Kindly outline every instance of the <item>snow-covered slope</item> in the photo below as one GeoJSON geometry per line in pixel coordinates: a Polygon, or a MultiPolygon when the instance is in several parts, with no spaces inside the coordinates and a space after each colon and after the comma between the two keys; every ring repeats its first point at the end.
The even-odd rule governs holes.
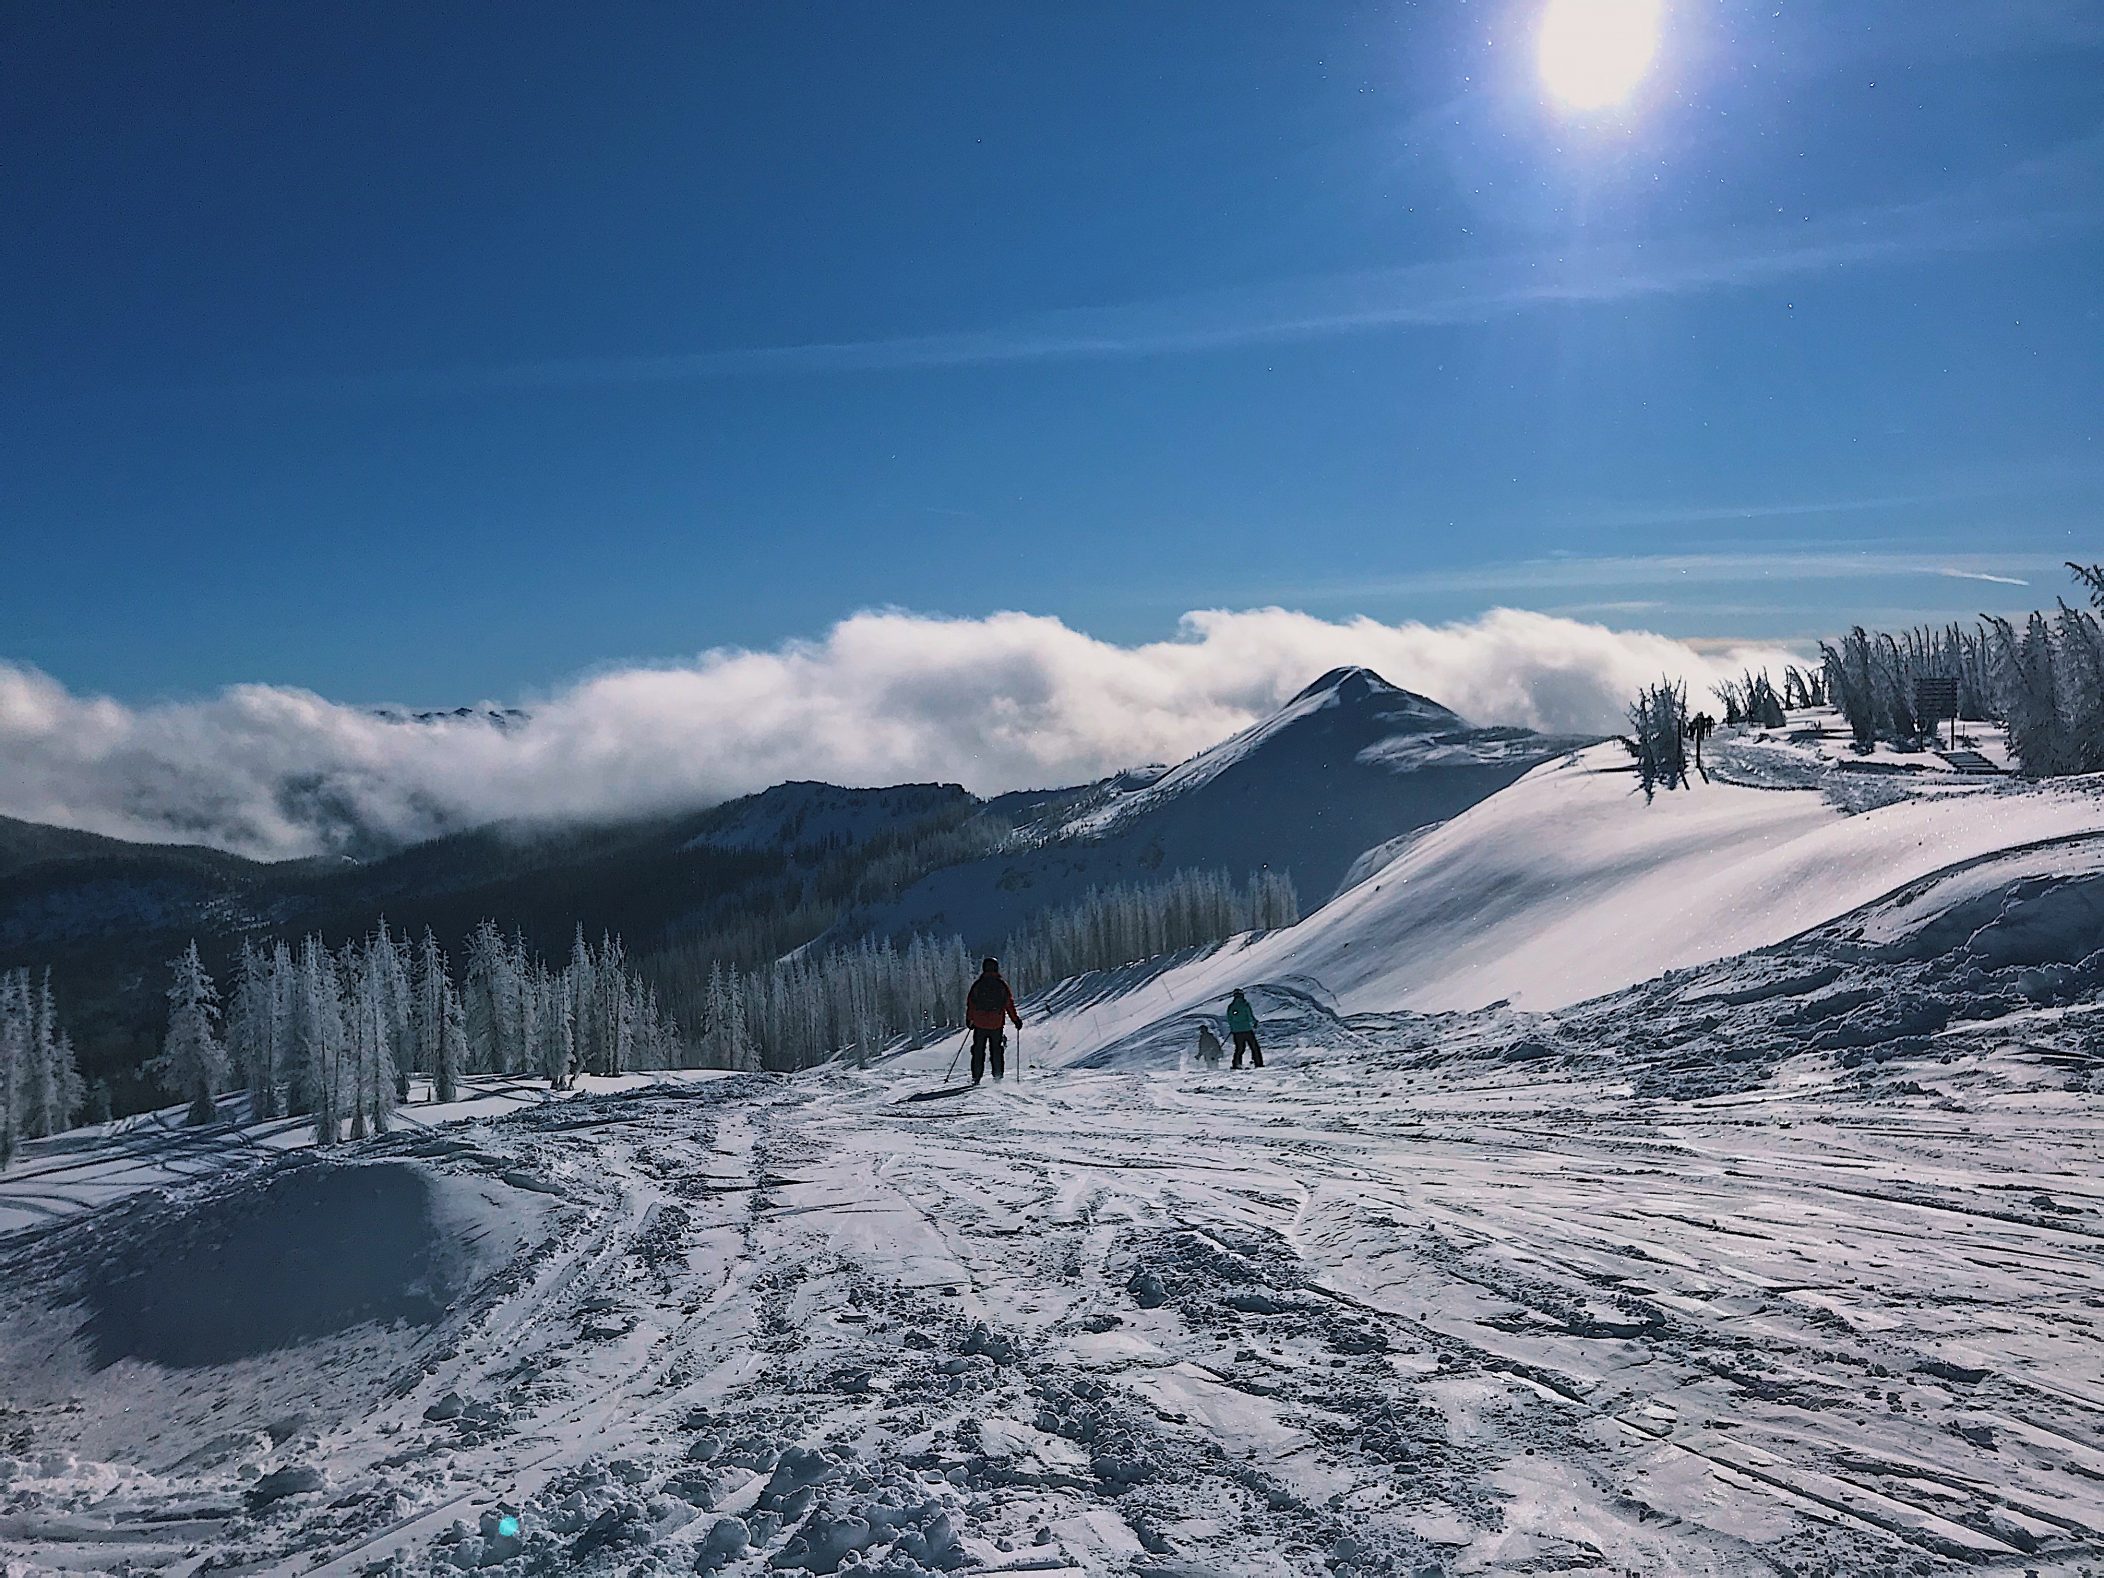
{"type": "MultiPolygon", "coordinates": [[[[2085,1573],[2104,1549],[2104,1382],[2097,1371],[2104,1265],[2092,1009],[2104,960],[2061,981],[2079,1001],[2001,1000],[2025,972],[1975,969],[1971,948],[1930,962],[1845,960],[1840,937],[1644,985],[1563,1014],[1275,1020],[1268,1068],[1239,1076],[1178,1062],[1049,1073],[942,1101],[905,1101],[938,1078],[946,1049],[922,1048],[876,1068],[587,1094],[289,1158],[219,1137],[166,1192],[0,1243],[0,1563],[10,1571],[633,1578],[1050,1573],[1086,1578],[1442,1578],[1465,1574],[2085,1573]]],[[[31,1208],[54,1188],[48,1175],[0,1187],[31,1208]]]]}
{"type": "Polygon", "coordinates": [[[1768,945],[1820,925],[1933,873],[2051,842],[2104,836],[2104,794],[2092,783],[2057,786],[1926,778],[1873,809],[1849,815],[1817,788],[1756,788],[1732,781],[1731,745],[1715,780],[1644,803],[1619,745],[1598,746],[1537,768],[1511,787],[1410,842],[1395,858],[1294,928],[1238,943],[1159,976],[1145,989],[1044,1028],[1062,1056],[1083,1056],[1162,1017],[1220,1004],[1232,987],[1277,981],[1319,991],[1345,1013],[1462,1010],[1506,1000],[1524,1008],[1552,1009],[1685,967],[1768,945]]]}
{"type": "Polygon", "coordinates": [[[1361,667],[1326,673],[1272,716],[1174,768],[1122,775],[1077,798],[1055,801],[1025,831],[1031,846],[931,874],[880,911],[855,917],[852,926],[901,934],[957,932],[990,949],[1038,910],[1072,900],[1093,886],[1147,879],[1185,868],[1225,869],[1237,880],[1258,869],[1289,870],[1309,908],[1329,897],[1367,849],[1464,812],[1540,763],[1587,743],[1514,729],[1482,729],[1361,667]]]}

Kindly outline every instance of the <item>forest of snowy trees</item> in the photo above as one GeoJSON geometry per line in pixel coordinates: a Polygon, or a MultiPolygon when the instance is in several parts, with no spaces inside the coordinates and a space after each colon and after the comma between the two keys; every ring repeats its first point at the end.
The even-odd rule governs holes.
{"type": "Polygon", "coordinates": [[[413,1075],[428,1078],[434,1100],[454,1100],[464,1072],[519,1074],[567,1086],[579,1072],[603,1074],[674,1066],[683,1060],[679,1029],[660,1011],[655,992],[629,969],[617,938],[590,945],[579,929],[567,964],[556,970],[486,920],[468,939],[459,979],[430,931],[414,946],[382,921],[373,935],[333,950],[311,935],[298,945],[244,943],[225,1003],[193,944],[171,964],[168,1035],[153,1071],[166,1088],[189,1102],[192,1122],[211,1121],[220,1092],[245,1087],[253,1118],[308,1115],[322,1144],[385,1130],[413,1075]]]}
{"type": "Polygon", "coordinates": [[[35,979],[27,968],[0,973],[0,1168],[12,1162],[19,1139],[49,1136],[68,1127],[86,1095],[77,1071],[70,1037],[59,1023],[49,973],[35,979]]]}
{"type": "Polygon", "coordinates": [[[1956,624],[1895,634],[1853,629],[1839,643],[1823,645],[1826,687],[1862,749],[1881,741],[1915,745],[1930,734],[1935,720],[1918,715],[1916,684],[1925,677],[1956,680],[1960,719],[2004,722],[2012,755],[2026,775],[2040,777],[2104,771],[2104,627],[2097,614],[2104,606],[2104,566],[2067,566],[2088,591],[2093,608],[2085,610],[2060,602],[2054,612],[2034,612],[2021,624],[1990,616],[1969,629],[1956,624]]]}
{"type": "MultiPolygon", "coordinates": [[[[146,1071],[201,1124],[217,1119],[221,1097],[243,1090],[249,1119],[308,1118],[321,1145],[383,1132],[418,1080],[436,1102],[456,1099],[465,1074],[528,1076],[564,1088],[578,1076],[681,1067],[789,1071],[844,1057],[866,1059],[900,1040],[937,1034],[956,1026],[980,957],[960,937],[864,942],[828,950],[802,949],[750,970],[672,950],[654,955],[648,974],[631,964],[618,937],[590,944],[579,927],[566,962],[554,967],[487,919],[467,938],[456,965],[429,930],[415,943],[382,920],[369,936],[332,948],[323,939],[245,941],[222,988],[194,941],[169,963],[166,1032],[146,1071]]],[[[1222,871],[1180,871],[1160,881],[1093,889],[1006,939],[1007,976],[1025,994],[1081,973],[1297,922],[1300,907],[1290,876],[1265,872],[1238,884],[1222,871]]],[[[107,1120],[110,1094],[102,1083],[85,1092],[48,983],[21,969],[0,974],[0,1164],[11,1158],[20,1138],[59,1133],[81,1112],[107,1120]]]]}
{"type": "MultiPolygon", "coordinates": [[[[916,938],[902,948],[873,940],[819,954],[803,950],[756,970],[739,970],[691,959],[660,983],[685,1022],[698,1028],[693,1060],[704,1067],[785,1070],[807,1067],[840,1056],[867,1058],[898,1038],[925,1036],[961,1024],[963,999],[978,969],[978,954],[953,938],[916,938]]],[[[1093,889],[1073,905],[1047,913],[1004,944],[1004,974],[1023,996],[1068,976],[1213,941],[1253,928],[1289,925],[1298,919],[1298,900],[1289,876],[1263,872],[1239,886],[1224,872],[1181,871],[1159,882],[1093,889]]]]}
{"type": "Polygon", "coordinates": [[[1220,940],[1243,931],[1271,929],[1295,924],[1300,917],[1297,893],[1289,873],[1259,872],[1238,886],[1225,871],[1186,871],[1155,884],[1130,884],[1093,889],[1075,904],[1044,913],[1022,932],[1007,939],[1002,957],[1009,980],[1034,989],[1073,976],[1220,940]]]}

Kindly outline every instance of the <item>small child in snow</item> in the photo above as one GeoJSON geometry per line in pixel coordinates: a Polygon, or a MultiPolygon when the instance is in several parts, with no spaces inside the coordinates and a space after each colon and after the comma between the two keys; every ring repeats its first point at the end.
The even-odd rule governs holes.
{"type": "Polygon", "coordinates": [[[1198,1033],[1198,1056],[1201,1062],[1210,1067],[1217,1067],[1223,1055],[1223,1045],[1208,1024],[1201,1024],[1198,1033]]]}

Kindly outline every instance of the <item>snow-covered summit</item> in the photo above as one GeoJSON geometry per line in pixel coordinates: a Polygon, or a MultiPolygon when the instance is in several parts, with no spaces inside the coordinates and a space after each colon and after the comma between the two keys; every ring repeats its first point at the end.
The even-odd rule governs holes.
{"type": "Polygon", "coordinates": [[[1333,894],[1365,851],[1467,810],[1539,764],[1591,742],[1507,728],[1478,728],[1440,703],[1392,684],[1368,668],[1331,670],[1251,727],[1173,767],[1118,775],[1055,808],[1026,828],[1028,846],[932,873],[880,914],[856,918],[869,929],[897,934],[960,932],[990,948],[1044,907],[1072,901],[1093,886],[1147,880],[1181,869],[1224,869],[1237,879],[1261,868],[1291,873],[1306,906],[1333,894]]]}
{"type": "MultiPolygon", "coordinates": [[[[1312,800],[1318,792],[1309,775],[1329,772],[1345,764],[1395,773],[1412,771],[1435,759],[1450,763],[1506,760],[1515,741],[1538,739],[1524,731],[1474,729],[1464,718],[1434,700],[1394,685],[1367,667],[1349,665],[1326,672],[1267,717],[1133,790],[1114,794],[1058,830],[1066,838],[1099,838],[1168,800],[1185,795],[1262,756],[1267,773],[1303,778],[1302,793],[1312,800]]],[[[1535,748],[1531,759],[1554,753],[1535,748]]]]}
{"type": "Polygon", "coordinates": [[[1430,699],[1392,684],[1377,672],[1363,665],[1348,665],[1329,670],[1291,698],[1286,705],[1289,710],[1307,701],[1345,706],[1375,701],[1392,715],[1400,708],[1408,708],[1422,717],[1426,727],[1463,728],[1469,726],[1457,713],[1430,699]]]}

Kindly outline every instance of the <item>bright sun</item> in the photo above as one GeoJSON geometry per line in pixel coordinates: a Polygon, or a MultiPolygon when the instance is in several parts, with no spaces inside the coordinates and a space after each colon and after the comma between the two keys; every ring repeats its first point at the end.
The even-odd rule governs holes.
{"type": "Polygon", "coordinates": [[[1542,17],[1538,45],[1540,71],[1546,87],[1559,101],[1576,110],[1604,109],[1627,98],[1649,70],[1658,49],[1662,0],[1548,0],[1542,17]]]}

